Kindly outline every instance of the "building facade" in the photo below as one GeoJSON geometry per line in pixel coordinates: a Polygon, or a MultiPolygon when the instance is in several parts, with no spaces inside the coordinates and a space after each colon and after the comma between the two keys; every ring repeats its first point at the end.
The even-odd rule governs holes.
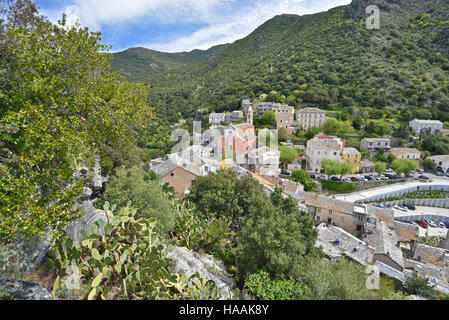
{"type": "Polygon", "coordinates": [[[350,173],[356,173],[362,171],[362,163],[361,165],[362,158],[361,154],[357,149],[353,148],[343,148],[341,151],[341,156],[343,161],[348,163],[351,167],[352,168],[352,172],[350,173]]]}
{"type": "Polygon", "coordinates": [[[391,148],[390,153],[396,157],[396,159],[409,159],[413,160],[420,161],[421,157],[421,152],[418,150],[414,148],[391,148]]]}
{"type": "Polygon", "coordinates": [[[449,172],[449,155],[440,155],[431,157],[428,158],[434,162],[437,169],[446,173],[449,172]]]}
{"type": "Polygon", "coordinates": [[[307,170],[316,173],[324,173],[321,166],[321,160],[326,159],[340,161],[342,160],[341,154],[341,150],[343,146],[343,142],[338,138],[323,139],[316,137],[313,139],[308,141],[307,146],[306,153],[305,157],[307,162],[307,170]]]}
{"type": "Polygon", "coordinates": [[[360,148],[366,150],[370,153],[371,158],[372,157],[378,154],[382,151],[387,152],[391,149],[391,143],[390,139],[386,138],[365,138],[361,140],[360,148]]]}
{"type": "Polygon", "coordinates": [[[414,120],[409,123],[409,125],[414,133],[419,134],[423,132],[429,132],[432,134],[438,133],[442,133],[443,132],[443,128],[444,126],[442,122],[437,120],[414,120]]]}
{"type": "Polygon", "coordinates": [[[317,108],[304,108],[306,109],[299,110],[296,115],[296,119],[297,123],[303,127],[306,131],[311,128],[314,127],[322,127],[326,122],[326,116],[325,112],[317,108]]]}

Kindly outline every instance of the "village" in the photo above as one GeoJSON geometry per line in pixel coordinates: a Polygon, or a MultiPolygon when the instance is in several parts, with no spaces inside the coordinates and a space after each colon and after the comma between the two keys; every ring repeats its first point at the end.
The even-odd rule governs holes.
{"type": "MultiPolygon", "coordinates": [[[[300,130],[304,132],[312,128],[322,128],[329,119],[325,111],[315,108],[296,109],[292,106],[270,102],[262,102],[256,108],[250,100],[242,100],[241,109],[228,113],[209,113],[209,130],[203,134],[200,145],[191,145],[183,150],[152,161],[149,168],[175,189],[180,199],[188,196],[190,187],[196,178],[222,169],[233,170],[239,176],[252,175],[270,195],[277,188],[282,189],[284,197],[290,197],[296,200],[300,209],[310,214],[316,223],[318,234],[317,247],[321,247],[329,260],[344,256],[365,266],[375,266],[382,275],[392,278],[400,285],[414,274],[429,279],[429,283],[437,290],[449,295],[449,199],[445,199],[449,191],[449,155],[426,157],[434,163],[434,171],[424,170],[422,154],[418,149],[401,146],[395,138],[364,138],[356,145],[349,143],[342,136],[328,135],[320,132],[304,144],[293,143],[289,138],[300,130]],[[417,164],[400,174],[387,166],[378,168],[372,159],[380,154],[393,159],[406,159],[417,164]],[[273,122],[271,128],[256,128],[255,121],[264,117],[273,122]],[[338,192],[327,186],[331,184],[351,185],[347,192],[338,192]],[[344,164],[346,169],[334,171],[325,161],[344,164]],[[287,140],[276,143],[281,131],[286,131],[287,140]],[[425,198],[409,198],[410,194],[422,192],[425,198]],[[282,155],[294,149],[294,157],[282,155]],[[297,179],[298,172],[304,172],[304,179],[297,179]],[[434,198],[433,192],[441,193],[440,198],[434,198]],[[313,188],[306,186],[311,180],[313,188]]],[[[408,124],[415,136],[425,131],[433,133],[443,133],[443,125],[440,121],[414,120],[408,124]]]]}

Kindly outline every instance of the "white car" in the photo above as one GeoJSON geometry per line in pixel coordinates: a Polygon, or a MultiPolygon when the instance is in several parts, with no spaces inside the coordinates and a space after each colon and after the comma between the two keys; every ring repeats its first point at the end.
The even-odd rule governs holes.
{"type": "Polygon", "coordinates": [[[443,222],[439,221],[440,222],[437,222],[438,227],[442,228],[446,228],[445,224],[443,222]]]}
{"type": "Polygon", "coordinates": [[[407,208],[402,206],[396,205],[395,204],[394,208],[401,211],[407,212],[408,210],[407,208]]]}
{"type": "Polygon", "coordinates": [[[426,220],[427,224],[432,227],[435,228],[439,227],[438,226],[434,221],[430,220],[426,220]]]}
{"type": "Polygon", "coordinates": [[[366,182],[369,180],[363,177],[361,177],[357,179],[361,182],[366,182]]]}

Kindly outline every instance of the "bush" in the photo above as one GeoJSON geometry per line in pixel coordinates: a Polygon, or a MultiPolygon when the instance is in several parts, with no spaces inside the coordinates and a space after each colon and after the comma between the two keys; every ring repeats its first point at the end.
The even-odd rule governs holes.
{"type": "Polygon", "coordinates": [[[170,273],[168,269],[171,261],[167,256],[167,250],[154,232],[156,221],[152,219],[138,218],[136,209],[130,207],[131,203],[117,213],[114,213],[116,206],[110,208],[107,202],[104,207],[109,221],[99,220],[86,231],[81,231],[83,238],[79,246],[75,246],[70,238],[61,239],[56,247],[50,251],[49,266],[55,269],[58,276],[54,282],[52,294],[56,297],[57,292],[72,285],[70,289],[76,294],[88,300],[139,299],[188,299],[192,294],[191,289],[187,286],[185,277],[170,273]],[[71,269],[70,276],[64,279],[69,268],[71,269]],[[100,228],[104,228],[104,235],[99,233],[100,228]]]}
{"type": "Polygon", "coordinates": [[[264,271],[260,271],[259,273],[251,275],[245,283],[245,287],[249,293],[253,295],[256,299],[261,300],[304,300],[304,292],[308,289],[303,286],[292,278],[285,280],[274,280],[270,279],[268,273],[264,271]]]}
{"type": "Polygon", "coordinates": [[[409,294],[417,295],[426,298],[431,299],[435,299],[437,298],[437,294],[435,290],[431,287],[430,287],[428,283],[428,279],[419,277],[420,276],[414,275],[415,276],[411,277],[406,281],[405,286],[406,289],[409,294]]]}
{"type": "Polygon", "coordinates": [[[347,182],[343,182],[328,180],[330,181],[321,181],[322,184],[324,188],[329,190],[346,193],[354,192],[355,190],[355,185],[352,183],[347,182]]]}
{"type": "Polygon", "coordinates": [[[174,228],[176,216],[172,201],[168,195],[164,193],[163,188],[160,181],[155,180],[151,180],[150,174],[137,165],[129,169],[121,168],[117,170],[116,175],[112,177],[106,188],[103,199],[112,203],[116,203],[120,207],[125,207],[128,201],[132,201],[136,208],[138,208],[138,216],[148,218],[152,217],[157,219],[158,223],[156,229],[160,235],[167,235],[174,228]]]}

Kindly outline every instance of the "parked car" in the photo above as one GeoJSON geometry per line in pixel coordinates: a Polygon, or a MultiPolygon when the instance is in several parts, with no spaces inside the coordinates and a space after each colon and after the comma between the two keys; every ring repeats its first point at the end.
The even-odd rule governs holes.
{"type": "Polygon", "coordinates": [[[447,229],[448,228],[449,230],[449,223],[444,223],[447,229]]]}
{"type": "Polygon", "coordinates": [[[436,174],[436,176],[444,176],[445,174],[441,171],[437,171],[436,174]]]}
{"type": "Polygon", "coordinates": [[[358,181],[362,182],[366,182],[369,180],[364,177],[360,177],[359,176],[358,181]]]}
{"type": "Polygon", "coordinates": [[[415,222],[421,227],[425,229],[429,228],[428,227],[428,223],[427,225],[426,221],[416,220],[415,222]]]}
{"type": "Polygon", "coordinates": [[[291,176],[291,173],[288,171],[284,169],[282,169],[281,172],[282,175],[291,176]]]}
{"type": "Polygon", "coordinates": [[[332,181],[337,181],[337,182],[341,181],[341,179],[337,177],[334,176],[329,179],[332,181]]]}
{"type": "Polygon", "coordinates": [[[383,175],[379,178],[384,181],[389,180],[390,180],[390,178],[384,175],[383,175]]]}
{"type": "Polygon", "coordinates": [[[390,168],[387,168],[385,171],[385,172],[390,173],[394,172],[394,170],[390,168]]]}
{"type": "Polygon", "coordinates": [[[418,173],[420,174],[423,174],[424,172],[424,170],[422,169],[418,169],[418,173]]]}
{"type": "Polygon", "coordinates": [[[367,175],[363,177],[369,181],[371,181],[375,180],[373,176],[372,176],[367,175]]]}
{"type": "Polygon", "coordinates": [[[410,210],[414,211],[416,210],[416,206],[413,204],[405,204],[404,206],[410,210]]]}
{"type": "Polygon", "coordinates": [[[310,178],[315,179],[316,179],[316,175],[312,174],[311,173],[310,178]]]}
{"type": "Polygon", "coordinates": [[[347,178],[343,178],[342,181],[345,182],[351,182],[352,181],[351,178],[345,177],[347,178]]]}
{"type": "Polygon", "coordinates": [[[394,208],[401,211],[407,212],[408,210],[407,208],[402,206],[396,205],[395,204],[394,208]]]}
{"type": "Polygon", "coordinates": [[[358,182],[359,181],[357,177],[352,177],[350,178],[352,182],[358,182]]]}
{"type": "Polygon", "coordinates": [[[323,180],[326,181],[329,179],[324,175],[320,175],[316,178],[319,180],[323,180]]]}
{"type": "Polygon", "coordinates": [[[422,175],[418,177],[420,178],[418,179],[425,180],[430,180],[430,178],[426,176],[422,175]]]}
{"type": "Polygon", "coordinates": [[[438,222],[437,223],[438,227],[443,228],[445,228],[446,227],[444,223],[440,221],[438,222]]]}
{"type": "Polygon", "coordinates": [[[449,177],[449,171],[447,174],[446,172],[446,177],[449,177]]]}
{"type": "Polygon", "coordinates": [[[425,222],[427,222],[427,223],[430,227],[437,228],[438,226],[434,221],[430,220],[426,220],[425,222]]]}

